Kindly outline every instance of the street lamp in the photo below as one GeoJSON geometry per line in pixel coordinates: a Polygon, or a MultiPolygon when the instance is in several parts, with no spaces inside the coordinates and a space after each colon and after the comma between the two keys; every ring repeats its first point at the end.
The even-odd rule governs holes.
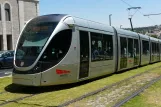
{"type": "Polygon", "coordinates": [[[109,24],[111,27],[111,18],[112,14],[110,14],[109,17],[109,24]]]}

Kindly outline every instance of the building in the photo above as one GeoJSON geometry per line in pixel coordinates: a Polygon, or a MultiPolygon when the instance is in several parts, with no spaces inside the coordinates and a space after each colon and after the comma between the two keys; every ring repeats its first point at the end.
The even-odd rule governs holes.
{"type": "Polygon", "coordinates": [[[0,0],[0,50],[12,50],[14,49],[17,42],[17,41],[19,34],[23,27],[26,22],[27,21],[32,18],[38,16],[39,12],[39,0],[0,0]]]}

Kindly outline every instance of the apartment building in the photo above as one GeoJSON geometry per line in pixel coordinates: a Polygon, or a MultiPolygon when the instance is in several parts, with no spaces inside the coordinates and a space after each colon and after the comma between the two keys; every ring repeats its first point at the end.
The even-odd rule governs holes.
{"type": "Polygon", "coordinates": [[[24,26],[25,23],[32,18],[38,16],[39,12],[39,0],[0,0],[0,51],[3,50],[12,50],[14,49],[17,42],[18,37],[20,32],[24,26]]]}

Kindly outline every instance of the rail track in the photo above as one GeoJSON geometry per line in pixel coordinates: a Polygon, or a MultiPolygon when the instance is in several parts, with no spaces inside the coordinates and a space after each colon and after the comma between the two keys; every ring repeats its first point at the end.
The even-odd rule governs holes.
{"type": "Polygon", "coordinates": [[[14,85],[13,84],[9,85],[6,89],[5,87],[5,91],[0,92],[0,102],[1,100],[0,106],[3,106],[13,102],[17,102],[25,99],[28,98],[35,96],[42,93],[42,89],[41,91],[40,88],[34,87],[29,87],[14,85]],[[11,96],[13,97],[10,98],[5,98],[6,95],[11,96]]]}
{"type": "MultiPolygon", "coordinates": [[[[146,71],[136,75],[130,77],[123,80],[110,85],[108,85],[98,90],[85,94],[75,99],[71,100],[70,100],[59,105],[58,106],[58,107],[62,107],[67,106],[71,104],[79,101],[83,99],[96,94],[104,91],[105,90],[110,89],[110,88],[118,85],[125,82],[130,80],[131,79],[142,75],[148,73],[153,70],[161,67],[161,66],[153,68],[152,68],[146,71]]],[[[26,93],[23,95],[19,97],[16,96],[16,98],[10,99],[0,99],[1,103],[0,102],[0,106],[3,106],[9,104],[13,102],[17,102],[25,99],[28,98],[41,94],[41,92],[36,92],[39,90],[35,90],[35,93],[27,93],[26,95],[26,93]]],[[[118,102],[114,105],[114,107],[118,107],[126,102],[132,98],[137,95],[146,88],[150,86],[152,84],[160,79],[161,79],[161,75],[160,77],[156,78],[151,81],[150,82],[149,86],[148,84],[142,88],[138,91],[133,93],[133,94],[118,102]]],[[[7,91],[8,90],[0,92],[0,96],[5,96],[5,93],[7,93],[11,95],[16,95],[16,93],[14,91],[18,89],[12,88],[14,89],[13,92],[7,91]]],[[[33,90],[31,90],[27,91],[29,92],[33,90]]],[[[22,87],[22,89],[20,90],[24,90],[22,87]]],[[[27,90],[29,89],[24,89],[27,90]]]]}
{"type": "MultiPolygon", "coordinates": [[[[138,77],[144,74],[149,73],[149,72],[158,68],[161,68],[161,66],[153,68],[152,68],[146,71],[130,77],[123,80],[110,85],[104,87],[95,91],[85,94],[72,100],[70,100],[59,105],[57,106],[60,107],[69,106],[70,104],[75,103],[86,98],[97,94],[104,91],[105,90],[107,90],[111,88],[119,85],[120,84],[130,80],[131,79],[136,78],[134,77],[138,77]]],[[[159,77],[158,77],[149,82],[150,83],[145,86],[136,91],[131,95],[127,97],[123,100],[118,102],[115,104],[114,103],[114,107],[118,107],[126,102],[132,98],[137,95],[141,92],[146,88],[147,88],[155,82],[159,80],[161,77],[161,76],[159,77]]]]}
{"type": "Polygon", "coordinates": [[[30,94],[32,95],[28,95],[21,97],[20,97],[10,100],[3,100],[2,99],[3,103],[0,103],[0,107],[1,106],[14,102],[16,102],[26,99],[24,98],[29,98],[34,96],[38,94],[30,94]]]}
{"type": "Polygon", "coordinates": [[[150,81],[149,83],[142,87],[138,90],[134,92],[129,96],[117,103],[112,107],[119,107],[130,100],[131,99],[139,94],[146,89],[152,85],[156,82],[160,80],[161,80],[161,76],[158,77],[150,81]]]}

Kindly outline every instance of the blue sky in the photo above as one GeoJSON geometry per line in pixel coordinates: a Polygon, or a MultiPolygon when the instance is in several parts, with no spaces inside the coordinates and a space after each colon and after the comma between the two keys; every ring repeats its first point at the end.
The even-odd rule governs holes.
{"type": "Polygon", "coordinates": [[[153,25],[157,25],[161,24],[161,15],[145,17],[143,14],[160,13],[161,13],[161,0],[40,0],[40,15],[51,14],[68,14],[79,17],[103,23],[109,25],[109,14],[112,14],[111,19],[112,17],[112,26],[119,27],[120,27],[121,24],[124,29],[125,27],[130,27],[130,23],[128,19],[128,15],[129,13],[127,10],[130,6],[137,7],[141,7],[141,9],[135,13],[136,10],[132,9],[133,10],[130,10],[130,14],[135,14],[132,18],[133,26],[136,27],[148,26],[153,25]],[[122,2],[125,1],[126,3],[122,2]]]}

